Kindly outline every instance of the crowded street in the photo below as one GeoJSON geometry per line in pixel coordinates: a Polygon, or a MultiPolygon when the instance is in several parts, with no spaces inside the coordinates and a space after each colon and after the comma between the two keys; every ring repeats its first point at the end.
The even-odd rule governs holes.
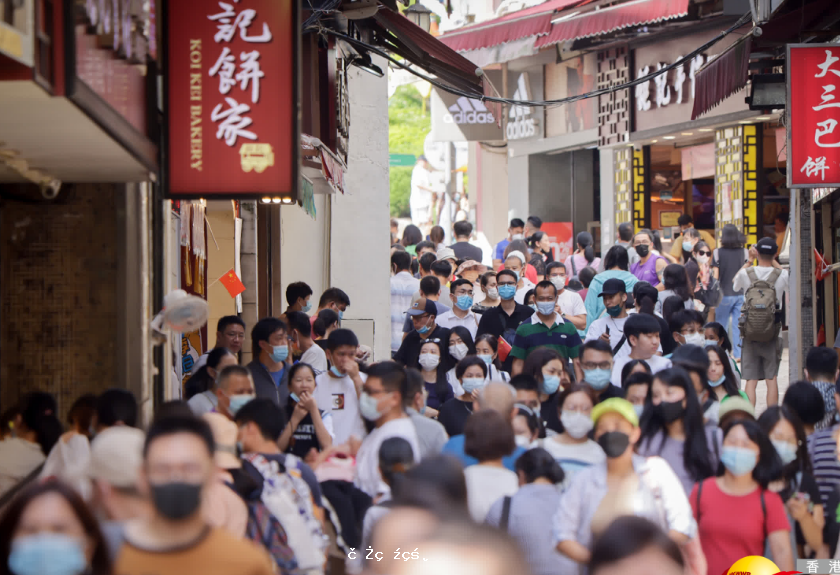
{"type": "Polygon", "coordinates": [[[827,0],[151,0],[0,0],[0,575],[830,575],[840,573],[840,265],[840,107],[835,95],[840,69],[840,2],[827,0]]]}

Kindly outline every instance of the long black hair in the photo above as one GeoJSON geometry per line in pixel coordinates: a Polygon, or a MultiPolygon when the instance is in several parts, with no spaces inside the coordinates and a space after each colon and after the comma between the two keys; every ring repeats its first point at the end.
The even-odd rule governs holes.
{"type": "Polygon", "coordinates": [[[725,352],[722,347],[715,345],[711,345],[704,347],[707,352],[711,351],[716,354],[723,367],[725,379],[723,385],[724,389],[728,395],[734,396],[738,396],[740,390],[739,383],[732,369],[728,356],[725,352]]]}
{"type": "Polygon", "coordinates": [[[52,395],[45,392],[31,392],[21,401],[21,424],[28,430],[35,433],[36,441],[40,446],[44,455],[48,456],[54,446],[60,438],[63,432],[63,427],[56,414],[57,406],[55,399],[52,395]]]}
{"type": "MultiPolygon", "coordinates": [[[[489,333],[484,333],[476,337],[476,345],[481,342],[486,342],[490,346],[494,353],[494,354],[498,354],[498,338],[489,333]]],[[[497,355],[491,364],[498,370],[496,371],[501,371],[501,364],[497,355]]]]}
{"type": "Polygon", "coordinates": [[[639,313],[643,313],[649,315],[655,315],[655,307],[658,300],[659,291],[647,281],[638,281],[633,288],[633,295],[634,301],[638,303],[639,307],[639,313]]]}
{"type": "Polygon", "coordinates": [[[424,345],[429,344],[433,344],[437,346],[440,354],[440,361],[436,369],[436,380],[434,386],[434,392],[440,401],[441,406],[452,392],[447,377],[447,361],[448,355],[446,352],[448,345],[448,341],[444,342],[437,338],[424,341],[421,345],[421,350],[424,345]]]}
{"type": "MultiPolygon", "coordinates": [[[[654,381],[658,379],[668,387],[681,387],[685,393],[686,408],[683,418],[685,437],[683,456],[683,464],[692,479],[696,482],[714,475],[714,470],[710,462],[710,452],[703,421],[703,414],[691,379],[687,371],[679,367],[674,367],[658,372],[654,377],[654,381]]],[[[666,425],[656,410],[652,408],[653,385],[651,385],[648,392],[640,424],[642,431],[639,446],[646,442],[649,448],[652,441],[660,432],[667,436],[667,430],[666,425]]],[[[659,445],[660,452],[664,444],[664,436],[659,445]]]]}
{"type": "Polygon", "coordinates": [[[629,257],[627,249],[619,245],[613,245],[607,252],[604,259],[604,270],[610,270],[616,267],[624,271],[629,271],[629,257]]]}
{"type": "Polygon", "coordinates": [[[379,449],[378,456],[378,464],[381,475],[386,484],[391,485],[395,476],[404,473],[414,465],[415,455],[409,442],[401,437],[392,437],[383,441],[379,449]]]}
{"type": "Polygon", "coordinates": [[[546,450],[540,447],[529,450],[522,454],[516,461],[514,465],[517,472],[521,471],[524,475],[527,483],[532,483],[538,479],[544,478],[555,484],[560,483],[564,480],[565,475],[562,469],[553,456],[546,450]]]}
{"type": "Polygon", "coordinates": [[[732,345],[724,326],[718,322],[709,322],[704,325],[704,329],[712,329],[720,341],[719,346],[728,353],[732,351],[732,345]]]}
{"type": "MultiPolygon", "coordinates": [[[[456,326],[451,328],[450,329],[450,337],[452,333],[454,333],[459,336],[468,349],[467,356],[477,354],[474,340],[472,335],[466,327],[460,326],[456,326]]],[[[447,350],[450,342],[447,339],[447,350]]],[[[453,367],[455,362],[456,363],[453,356],[453,367]]],[[[451,353],[449,353],[450,357],[451,353]]]]}
{"type": "Polygon", "coordinates": [[[738,228],[738,227],[732,224],[726,224],[722,230],[722,237],[721,246],[722,248],[737,249],[743,249],[746,240],[744,236],[738,228]]]}
{"type": "Polygon", "coordinates": [[[189,399],[195,395],[205,392],[214,388],[215,382],[215,378],[209,373],[208,369],[212,369],[216,370],[221,360],[228,355],[234,355],[230,351],[225,348],[220,346],[211,350],[208,354],[206,363],[191,376],[185,385],[185,399],[189,399]]]}
{"type": "Polygon", "coordinates": [[[794,410],[786,405],[768,407],[758,420],[758,425],[768,437],[781,419],[788,420],[794,430],[797,442],[797,456],[795,460],[783,468],[783,478],[786,483],[786,487],[791,487],[798,472],[812,474],[812,466],[807,447],[807,439],[802,422],[794,410]]]}
{"type": "Polygon", "coordinates": [[[671,290],[680,297],[683,302],[691,299],[687,275],[684,266],[680,264],[669,264],[664,268],[663,275],[664,290],[671,290]]]}
{"type": "MultiPolygon", "coordinates": [[[[759,454],[757,464],[752,473],[752,477],[763,489],[767,489],[769,483],[782,475],[783,471],[783,465],[774,447],[757,422],[747,419],[737,419],[726,426],[723,431],[724,439],[733,428],[739,425],[743,427],[750,440],[759,447],[759,454]]],[[[722,476],[725,472],[725,467],[721,462],[717,475],[722,476]]]]}
{"type": "Polygon", "coordinates": [[[621,377],[622,385],[625,380],[630,376],[632,371],[638,366],[641,365],[647,374],[651,376],[652,372],[649,364],[645,360],[637,359],[632,359],[626,363],[622,369],[621,373],[621,377]]]}
{"type": "Polygon", "coordinates": [[[588,264],[591,264],[595,258],[595,252],[593,246],[594,241],[592,235],[588,232],[581,232],[577,234],[576,239],[577,245],[583,250],[583,254],[588,264]]]}

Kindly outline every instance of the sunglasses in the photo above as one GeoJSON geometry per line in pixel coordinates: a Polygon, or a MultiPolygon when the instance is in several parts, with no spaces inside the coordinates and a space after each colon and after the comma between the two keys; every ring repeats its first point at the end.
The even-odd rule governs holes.
{"type": "Polygon", "coordinates": [[[703,256],[710,256],[712,252],[708,251],[697,251],[698,255],[703,256]]]}

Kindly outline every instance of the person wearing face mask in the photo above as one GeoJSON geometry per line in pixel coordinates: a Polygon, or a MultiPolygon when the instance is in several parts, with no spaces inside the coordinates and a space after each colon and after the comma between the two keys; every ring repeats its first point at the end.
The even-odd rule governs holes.
{"type": "Polygon", "coordinates": [[[512,241],[520,240],[520,241],[525,239],[524,232],[523,234],[525,223],[519,218],[513,218],[510,222],[508,230],[508,236],[496,244],[493,261],[493,265],[494,269],[499,267],[503,263],[505,250],[512,241]]]}
{"type": "Polygon", "coordinates": [[[304,459],[309,455],[311,450],[319,452],[331,447],[334,435],[332,414],[318,408],[314,393],[316,385],[316,375],[314,369],[304,362],[298,362],[290,368],[289,376],[290,388],[290,401],[285,410],[288,421],[278,442],[280,450],[304,459]]]}
{"type": "Polygon", "coordinates": [[[304,282],[299,281],[288,284],[285,292],[287,305],[286,314],[293,311],[307,313],[312,309],[311,296],[314,294],[312,288],[304,282]]]}
{"type": "Polygon", "coordinates": [[[640,259],[630,266],[630,271],[638,280],[647,282],[655,287],[659,285],[662,276],[665,268],[668,264],[667,260],[661,256],[654,253],[654,243],[655,239],[653,234],[650,230],[645,229],[638,231],[634,238],[634,247],[640,259]]]}
{"type": "MultiPolygon", "coordinates": [[[[524,254],[528,251],[526,246],[522,251],[515,249],[510,251],[504,262],[504,269],[512,271],[516,274],[517,278],[515,300],[520,303],[524,303],[524,294],[535,286],[534,282],[525,275],[527,269],[534,269],[529,263],[526,269],[526,258],[524,254]]],[[[536,278],[536,272],[534,271],[535,280],[536,278]]]]}
{"type": "Polygon", "coordinates": [[[486,377],[488,372],[488,368],[484,361],[474,355],[469,355],[459,361],[454,370],[454,374],[458,387],[454,397],[446,401],[440,408],[438,420],[444,427],[448,436],[462,435],[464,426],[468,418],[475,410],[474,404],[478,397],[480,391],[487,383],[486,377]]]}
{"type": "MultiPolygon", "coordinates": [[[[720,346],[707,344],[705,350],[709,359],[709,366],[707,372],[707,378],[708,384],[712,389],[712,398],[719,404],[725,398],[729,396],[736,396],[741,394],[739,386],[739,378],[733,373],[729,359],[725,351],[720,346]]],[[[719,418],[713,418],[716,424],[719,418]]]]}
{"type": "Polygon", "coordinates": [[[214,411],[219,413],[232,420],[240,408],[256,397],[255,392],[255,384],[248,369],[234,364],[223,369],[218,376],[215,391],[217,398],[217,406],[214,411]]]}
{"type": "Polygon", "coordinates": [[[546,267],[546,279],[550,281],[556,287],[558,294],[556,302],[556,306],[563,319],[569,321],[579,330],[585,329],[587,322],[587,312],[583,300],[579,294],[573,291],[566,289],[566,271],[564,265],[559,262],[551,262],[546,267]]]}
{"type": "Polygon", "coordinates": [[[540,446],[538,441],[541,429],[540,420],[538,413],[528,406],[523,404],[515,404],[516,411],[512,423],[513,430],[515,435],[514,439],[517,446],[526,450],[540,446]]]}
{"type": "MultiPolygon", "coordinates": [[[[625,398],[632,404],[637,415],[641,419],[645,407],[645,403],[652,383],[652,377],[649,372],[645,370],[633,371],[623,378],[623,387],[625,398]]],[[[640,361],[639,363],[645,363],[640,361]]]]}
{"type": "Polygon", "coordinates": [[[222,529],[209,526],[202,513],[202,503],[216,480],[214,464],[214,437],[207,423],[198,418],[173,416],[159,419],[150,427],[144,448],[144,461],[138,487],[153,502],[153,511],[149,517],[135,519],[126,523],[124,543],[113,571],[126,575],[144,575],[149,573],[178,575],[187,572],[198,572],[218,575],[240,572],[268,575],[274,573],[275,566],[267,552],[250,541],[237,538],[222,529]]]}
{"type": "Polygon", "coordinates": [[[206,364],[201,368],[190,378],[185,386],[185,398],[193,411],[198,416],[211,411],[217,407],[218,399],[215,390],[217,378],[221,370],[230,365],[237,365],[237,357],[224,347],[217,347],[209,352],[206,364]]]}
{"type": "MultiPolygon", "coordinates": [[[[411,317],[414,327],[414,331],[410,332],[403,340],[399,349],[393,357],[394,361],[408,367],[420,369],[419,359],[422,346],[427,340],[436,339],[448,343],[450,330],[437,324],[437,318],[438,310],[434,301],[426,298],[420,298],[412,304],[407,313],[411,317]]],[[[448,363],[448,350],[443,359],[444,363],[448,363]]]]}
{"type": "Polygon", "coordinates": [[[344,318],[344,313],[350,305],[350,301],[349,297],[344,291],[339,288],[331,287],[324,291],[319,300],[318,307],[315,314],[310,318],[313,323],[319,312],[325,309],[331,309],[338,314],[340,320],[344,318]]]}
{"type": "Polygon", "coordinates": [[[786,406],[771,406],[758,418],[758,425],[769,438],[781,460],[783,467],[782,475],[768,485],[768,490],[778,493],[785,505],[789,523],[793,526],[791,545],[795,555],[794,559],[804,559],[810,557],[805,552],[805,544],[812,550],[821,550],[823,543],[823,529],[826,523],[819,488],[811,472],[811,464],[807,449],[807,440],[803,426],[795,412],[786,406]]]}
{"type": "Polygon", "coordinates": [[[299,356],[299,361],[311,366],[317,375],[328,370],[328,365],[325,350],[315,344],[312,338],[312,326],[307,315],[302,312],[287,312],[286,316],[290,330],[290,342],[296,356],[299,356]]]}
{"type": "Polygon", "coordinates": [[[667,461],[680,480],[686,493],[690,493],[695,482],[703,480],[714,475],[719,462],[722,438],[719,427],[704,426],[702,411],[689,375],[683,368],[675,367],[657,373],[650,388],[647,401],[651,408],[644,411],[641,420],[642,435],[636,451],[641,455],[658,455],[667,461]]]}
{"type": "Polygon", "coordinates": [[[487,381],[498,381],[509,382],[511,378],[508,372],[502,370],[501,365],[498,360],[498,342],[497,338],[490,334],[482,334],[476,338],[475,349],[477,355],[488,365],[487,381]]]}
{"type": "Polygon", "coordinates": [[[548,348],[538,348],[531,353],[525,363],[521,374],[529,377],[538,383],[539,389],[540,413],[546,429],[559,433],[563,430],[557,410],[557,401],[560,393],[574,381],[574,376],[567,370],[567,364],[557,352],[548,348]]]}
{"type": "Polygon", "coordinates": [[[361,415],[369,422],[374,424],[374,429],[363,441],[356,456],[356,472],[355,485],[372,497],[391,490],[383,483],[378,464],[378,453],[383,441],[391,437],[403,437],[411,446],[417,463],[420,458],[420,449],[415,428],[404,409],[404,400],[407,396],[407,377],[405,369],[394,361],[375,363],[370,368],[359,401],[361,415]]]}
{"type": "Polygon", "coordinates": [[[627,296],[625,284],[621,279],[610,279],[605,282],[601,292],[606,312],[603,316],[591,323],[585,337],[585,342],[593,341],[599,339],[610,345],[614,358],[622,359],[630,354],[630,346],[624,333],[624,325],[628,317],[626,306],[627,296]]]}
{"type": "Polygon", "coordinates": [[[723,350],[739,385],[740,385],[741,373],[738,365],[732,355],[733,347],[726,331],[722,324],[718,322],[709,322],[704,325],[705,348],[712,345],[718,346],[723,350]]]}
{"type": "Polygon", "coordinates": [[[611,279],[618,279],[624,282],[626,294],[633,293],[636,285],[639,281],[637,277],[629,272],[628,253],[621,245],[610,247],[604,258],[604,270],[593,277],[586,291],[586,296],[582,295],[587,313],[587,326],[604,315],[605,307],[601,294],[604,284],[611,279]]]}
{"type": "Polygon", "coordinates": [[[257,396],[272,399],[279,407],[285,407],[289,395],[287,366],[291,366],[292,360],[289,349],[288,328],[285,323],[275,318],[269,317],[261,320],[255,325],[251,333],[253,359],[247,367],[253,377],[257,396]]]}
{"type": "Polygon", "coordinates": [[[535,298],[538,312],[532,316],[531,322],[522,324],[517,328],[515,340],[510,354],[514,357],[511,374],[515,375],[522,372],[525,361],[531,352],[538,348],[547,348],[553,350],[566,360],[570,360],[574,366],[577,377],[581,376],[578,358],[581,344],[581,339],[574,325],[564,320],[555,310],[557,295],[557,289],[549,280],[538,283],[535,289],[535,298]]]}
{"type": "Polygon", "coordinates": [[[673,337],[678,346],[687,345],[694,345],[702,348],[705,344],[705,338],[701,313],[694,310],[684,309],[672,314],[668,322],[673,337]]]}
{"type": "Polygon", "coordinates": [[[694,244],[690,257],[685,264],[685,269],[687,277],[689,281],[689,288],[692,293],[697,294],[698,299],[703,299],[700,295],[710,287],[711,273],[711,251],[708,245],[701,240],[694,244]]]}
{"type": "Polygon", "coordinates": [[[439,454],[448,439],[448,435],[444,426],[440,421],[440,414],[437,421],[425,415],[427,396],[423,379],[418,370],[407,368],[407,392],[405,404],[406,412],[414,425],[417,435],[418,443],[420,447],[420,458],[439,454]]]}
{"type": "Polygon", "coordinates": [[[606,458],[603,450],[596,442],[589,438],[589,433],[593,427],[591,413],[597,400],[591,388],[582,382],[571,385],[558,396],[558,408],[560,420],[563,425],[563,432],[543,441],[541,446],[548,451],[562,468],[566,476],[565,485],[581,470],[595,464],[603,463],[606,458]]]}
{"type": "Polygon", "coordinates": [[[491,309],[497,307],[501,304],[501,299],[499,295],[496,272],[490,271],[481,275],[478,286],[479,292],[475,292],[477,296],[481,295],[481,299],[477,298],[472,310],[478,314],[482,314],[491,309]]]}
{"type": "Polygon", "coordinates": [[[699,231],[692,227],[685,230],[680,241],[676,241],[675,244],[679,244],[681,248],[681,252],[677,258],[682,258],[682,262],[685,264],[692,260],[694,246],[701,241],[701,237],[699,231]]]}
{"type": "Polygon", "coordinates": [[[740,419],[725,427],[723,445],[721,453],[722,473],[696,484],[689,498],[699,530],[700,540],[708,565],[708,573],[723,573],[737,560],[750,555],[765,555],[765,544],[769,545],[774,562],[782,572],[794,569],[793,554],[789,532],[791,528],[786,516],[784,504],[780,496],[768,489],[769,484],[782,475],[782,463],[773,445],[755,421],[740,419]]]}
{"type": "Polygon", "coordinates": [[[446,373],[446,378],[451,388],[452,392],[456,397],[464,393],[456,373],[455,364],[468,356],[472,356],[476,355],[476,347],[471,334],[465,327],[457,326],[451,329],[448,343],[451,362],[453,365],[446,373]]]}
{"type": "Polygon", "coordinates": [[[610,384],[614,361],[611,348],[607,342],[599,339],[585,343],[581,349],[581,366],[583,373],[583,383],[589,386],[594,392],[596,404],[613,397],[623,397],[622,388],[610,384]]]}
{"type": "MultiPolygon", "coordinates": [[[[534,314],[534,310],[522,304],[515,301],[516,287],[518,277],[515,272],[508,270],[502,270],[497,273],[496,280],[501,302],[499,306],[489,309],[482,314],[477,331],[477,336],[489,334],[499,339],[499,343],[505,347],[513,346],[515,338],[515,333],[520,324],[534,314]],[[505,345],[500,341],[504,339],[505,345]]],[[[502,369],[510,374],[514,358],[509,355],[502,360],[502,369]]]]}
{"type": "Polygon", "coordinates": [[[470,280],[464,279],[458,279],[450,284],[450,296],[453,308],[437,317],[437,325],[443,328],[450,329],[457,326],[462,326],[469,330],[472,337],[474,338],[478,328],[478,320],[475,313],[472,311],[474,288],[473,284],[470,280]]]}
{"type": "Polygon", "coordinates": [[[424,386],[428,394],[426,414],[430,417],[436,417],[441,406],[447,401],[453,398],[455,394],[447,379],[447,371],[441,363],[443,348],[446,344],[435,339],[429,339],[422,345],[419,360],[420,372],[424,380],[424,386]]]}
{"type": "Polygon", "coordinates": [[[654,522],[685,550],[696,534],[696,527],[688,500],[679,480],[665,460],[659,457],[643,457],[633,452],[641,436],[638,419],[632,405],[624,399],[612,398],[595,406],[591,415],[594,425],[594,438],[606,454],[606,461],[580,470],[571,480],[553,521],[554,543],[558,551],[570,559],[569,568],[557,571],[561,575],[579,573],[580,564],[586,565],[592,558],[590,550],[592,540],[604,532],[617,516],[630,515],[644,517],[654,522]]]}
{"type": "Polygon", "coordinates": [[[3,572],[18,575],[111,575],[112,567],[105,541],[95,518],[88,509],[80,496],[71,488],[57,481],[49,481],[44,483],[34,483],[25,488],[9,505],[0,519],[0,528],[5,535],[0,542],[4,566],[3,572]]]}
{"type": "Polygon", "coordinates": [[[361,440],[366,434],[359,407],[359,397],[367,375],[359,371],[359,365],[355,358],[359,340],[352,331],[347,329],[338,329],[329,334],[327,354],[333,366],[328,371],[317,376],[315,380],[315,388],[312,394],[316,401],[318,408],[331,415],[334,431],[333,443],[340,446],[353,437],[361,440]]]}

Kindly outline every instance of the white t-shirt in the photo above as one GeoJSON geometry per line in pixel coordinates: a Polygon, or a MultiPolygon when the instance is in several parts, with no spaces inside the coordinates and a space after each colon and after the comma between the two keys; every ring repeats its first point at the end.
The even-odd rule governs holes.
{"type": "Polygon", "coordinates": [[[356,456],[356,474],[355,485],[373,498],[380,493],[390,493],[389,488],[382,480],[379,468],[379,449],[385,440],[394,437],[400,437],[406,440],[411,445],[414,455],[415,462],[420,462],[420,449],[415,426],[409,417],[406,415],[398,419],[392,420],[373,430],[364,440],[356,456]]]}
{"type": "MultiPolygon", "coordinates": [[[[655,374],[665,369],[672,367],[672,363],[671,360],[654,354],[650,359],[643,360],[647,362],[651,369],[652,374],[655,374]]],[[[622,387],[621,374],[623,368],[631,359],[629,353],[627,356],[615,361],[611,377],[611,383],[619,388],[622,387]]]]}
{"type": "Polygon", "coordinates": [[[318,345],[313,343],[313,345],[303,353],[300,359],[300,362],[305,363],[311,366],[315,372],[316,376],[327,371],[327,361],[325,351],[318,345]]]}
{"type": "MultiPolygon", "coordinates": [[[[777,307],[780,307],[785,293],[788,289],[789,283],[789,275],[788,270],[781,270],[781,273],[775,284],[775,288],[777,297],[777,307]]],[[[745,269],[740,269],[733,278],[733,291],[743,290],[745,294],[751,283],[745,269]]],[[[766,280],[775,268],[771,267],[753,267],[759,280],[766,280]]]]}
{"type": "Polygon", "coordinates": [[[524,304],[524,299],[527,292],[535,288],[535,284],[528,279],[523,277],[523,286],[517,290],[515,294],[514,299],[517,303],[524,304]]]}
{"type": "MultiPolygon", "coordinates": [[[[621,340],[624,334],[624,326],[630,314],[636,311],[628,312],[628,317],[622,318],[613,318],[606,314],[593,322],[590,326],[585,338],[585,342],[592,341],[600,338],[606,331],[609,326],[610,347],[615,348],[621,340]]],[[[630,354],[631,350],[630,343],[626,340],[614,355],[614,361],[622,360],[630,354]]],[[[663,351],[660,344],[658,351],[663,351]]]]}
{"type": "Polygon", "coordinates": [[[566,289],[565,289],[557,296],[557,304],[565,315],[570,316],[587,315],[586,309],[583,301],[580,295],[576,292],[566,289]]]}
{"type": "MultiPolygon", "coordinates": [[[[335,444],[344,444],[352,434],[360,439],[365,437],[366,431],[360,413],[358,396],[352,379],[348,375],[337,379],[328,371],[316,376],[316,387],[313,394],[319,409],[332,414],[335,436],[335,444]]],[[[360,373],[361,378],[366,381],[367,377],[365,373],[360,373]]]]}
{"type": "Polygon", "coordinates": [[[472,517],[477,523],[483,523],[492,505],[499,499],[506,496],[512,496],[519,488],[518,476],[507,468],[478,464],[467,467],[464,472],[466,480],[469,510],[472,517]]]}
{"type": "MultiPolygon", "coordinates": [[[[433,192],[421,188],[432,188],[431,182],[430,173],[424,166],[418,164],[413,168],[411,179],[410,207],[411,211],[418,213],[423,212],[428,216],[428,210],[432,207],[433,196],[433,192]]],[[[419,221],[415,223],[424,223],[419,221]]]]}
{"type": "Polygon", "coordinates": [[[470,333],[474,340],[475,339],[479,321],[474,312],[470,310],[464,318],[459,318],[451,308],[450,310],[437,317],[436,322],[438,326],[450,329],[457,326],[464,326],[470,333]]]}

